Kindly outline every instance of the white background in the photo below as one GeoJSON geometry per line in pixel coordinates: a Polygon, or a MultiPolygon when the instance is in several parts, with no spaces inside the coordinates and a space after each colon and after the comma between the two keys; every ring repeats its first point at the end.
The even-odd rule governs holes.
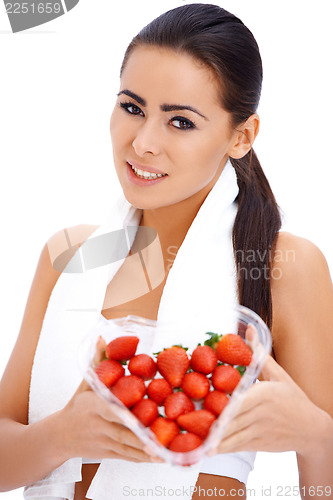
{"type": "MultiPolygon", "coordinates": [[[[49,237],[59,229],[81,223],[101,224],[119,188],[112,164],[112,153],[109,135],[109,120],[119,83],[118,77],[120,65],[126,46],[139,29],[166,10],[189,2],[165,0],[128,0],[121,2],[80,0],[79,4],[67,14],[47,24],[22,33],[12,34],[2,3],[0,7],[0,44],[1,70],[0,91],[1,237],[0,254],[1,270],[0,291],[1,297],[0,376],[4,370],[18,333],[27,297],[41,249],[49,237]]],[[[330,0],[313,2],[298,0],[269,1],[265,0],[217,0],[219,5],[239,16],[253,32],[261,50],[264,68],[264,83],[260,107],[261,129],[255,148],[281,208],[285,214],[285,229],[313,241],[324,252],[332,274],[333,264],[331,227],[332,135],[332,46],[333,40],[331,22],[333,11],[330,0]]],[[[298,483],[294,453],[258,454],[256,470],[250,476],[248,488],[255,488],[255,498],[277,498],[277,486],[294,486],[298,483]]],[[[1,500],[16,500],[22,498],[22,489],[0,494],[1,500]]],[[[287,496],[288,490],[284,489],[281,494],[287,496]]]]}

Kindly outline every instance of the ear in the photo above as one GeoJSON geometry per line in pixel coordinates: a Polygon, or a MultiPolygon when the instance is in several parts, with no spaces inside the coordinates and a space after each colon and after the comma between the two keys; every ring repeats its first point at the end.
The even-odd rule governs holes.
{"type": "Polygon", "coordinates": [[[245,156],[251,149],[253,145],[255,139],[259,131],[260,119],[258,115],[254,113],[243,123],[236,128],[234,132],[234,139],[231,147],[229,151],[229,156],[232,158],[239,159],[245,156]]]}

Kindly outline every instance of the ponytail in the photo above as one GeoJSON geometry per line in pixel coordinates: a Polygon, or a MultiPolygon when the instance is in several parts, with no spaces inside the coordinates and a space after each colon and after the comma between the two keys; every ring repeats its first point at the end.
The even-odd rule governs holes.
{"type": "Polygon", "coordinates": [[[232,164],[236,171],[239,188],[239,193],[237,197],[238,209],[233,229],[233,245],[237,272],[239,303],[258,313],[271,329],[272,324],[271,276],[272,258],[275,249],[277,234],[281,226],[281,216],[275,198],[255,152],[252,148],[247,155],[240,159],[230,159],[232,164]]]}

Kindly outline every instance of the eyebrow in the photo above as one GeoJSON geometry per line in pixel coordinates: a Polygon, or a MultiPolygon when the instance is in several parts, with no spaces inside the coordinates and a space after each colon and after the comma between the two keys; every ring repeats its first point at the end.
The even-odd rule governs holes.
{"type": "MultiPolygon", "coordinates": [[[[166,112],[170,111],[183,110],[188,110],[193,112],[197,114],[209,122],[208,118],[201,113],[196,109],[193,107],[188,105],[168,104],[162,104],[160,107],[161,110],[166,112]]],[[[117,96],[124,94],[136,100],[140,105],[144,106],[148,105],[147,104],[146,100],[131,91],[127,89],[124,89],[117,94],[117,96]]]]}

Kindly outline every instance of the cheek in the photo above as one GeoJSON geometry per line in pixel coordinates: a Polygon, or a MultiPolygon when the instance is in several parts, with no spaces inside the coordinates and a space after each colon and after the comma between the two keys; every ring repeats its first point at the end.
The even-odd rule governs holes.
{"type": "Polygon", "coordinates": [[[222,128],[213,131],[200,142],[200,148],[198,148],[198,155],[201,155],[201,158],[205,157],[207,162],[207,166],[214,168],[214,165],[218,166],[222,159],[228,154],[230,147],[231,135],[230,138],[226,130],[222,128]]]}
{"type": "Polygon", "coordinates": [[[110,122],[110,131],[112,146],[115,151],[120,148],[128,141],[129,137],[129,129],[125,125],[121,115],[119,112],[120,110],[115,108],[111,115],[110,122]]]}
{"type": "Polygon", "coordinates": [[[168,136],[167,135],[165,141],[167,150],[176,162],[185,165],[196,163],[200,163],[209,153],[210,141],[206,136],[199,131],[197,132],[193,131],[183,132],[178,131],[178,132],[168,136]]]}
{"type": "Polygon", "coordinates": [[[111,115],[110,122],[110,132],[112,144],[114,147],[116,144],[116,142],[114,140],[116,136],[117,128],[116,114],[114,110],[111,115]]]}
{"type": "Polygon", "coordinates": [[[182,145],[180,144],[178,150],[177,148],[178,157],[184,164],[193,168],[195,166],[198,173],[202,170],[204,174],[207,170],[212,171],[218,167],[227,150],[227,143],[225,139],[215,135],[215,138],[211,133],[197,135],[194,134],[190,141],[184,141],[182,145]]]}

